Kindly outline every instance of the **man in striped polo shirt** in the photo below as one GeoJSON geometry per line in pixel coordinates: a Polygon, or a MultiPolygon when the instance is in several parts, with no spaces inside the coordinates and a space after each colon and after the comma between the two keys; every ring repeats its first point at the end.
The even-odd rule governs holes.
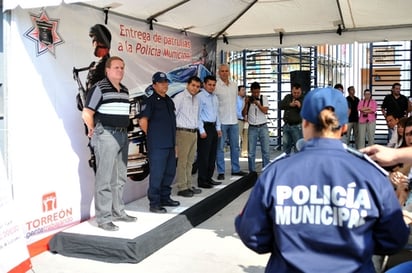
{"type": "Polygon", "coordinates": [[[88,135],[91,139],[91,144],[95,152],[96,158],[95,199],[95,214],[98,227],[108,231],[115,231],[120,228],[112,222],[114,221],[135,222],[137,218],[126,214],[122,197],[124,187],[127,177],[128,143],[127,128],[129,124],[129,96],[128,89],[121,82],[124,75],[124,61],[120,58],[115,56],[108,59],[105,66],[106,77],[94,85],[88,94],[85,106],[82,113],[82,117],[89,131],[88,135]]]}

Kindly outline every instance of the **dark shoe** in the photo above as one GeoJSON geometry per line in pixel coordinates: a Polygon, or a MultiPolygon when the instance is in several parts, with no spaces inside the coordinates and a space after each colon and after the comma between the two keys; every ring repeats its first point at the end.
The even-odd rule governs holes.
{"type": "Polygon", "coordinates": [[[201,182],[203,183],[198,182],[198,187],[203,188],[210,189],[208,188],[213,188],[213,185],[207,182],[201,182]]]}
{"type": "Polygon", "coordinates": [[[118,217],[114,217],[114,221],[132,222],[136,222],[137,221],[137,217],[135,217],[125,214],[124,216],[118,217]]]}
{"type": "Polygon", "coordinates": [[[242,171],[238,171],[240,172],[232,173],[231,174],[231,175],[236,176],[244,176],[248,174],[249,173],[242,171]]]}
{"type": "Polygon", "coordinates": [[[178,191],[177,194],[179,196],[188,197],[192,197],[194,193],[195,192],[193,192],[189,189],[185,189],[187,190],[178,191]]]}
{"type": "Polygon", "coordinates": [[[217,179],[220,180],[225,180],[225,175],[223,174],[218,174],[217,179]]]}
{"type": "Polygon", "coordinates": [[[189,190],[194,194],[200,194],[202,191],[203,190],[193,187],[190,189],[189,190]]]}
{"type": "Polygon", "coordinates": [[[175,207],[180,205],[180,203],[181,202],[170,199],[167,199],[169,200],[163,201],[161,202],[161,206],[168,206],[175,207]]]}
{"type": "Polygon", "coordinates": [[[119,229],[120,228],[111,222],[107,222],[109,223],[99,224],[98,227],[100,228],[107,231],[118,231],[119,229]]]}
{"type": "Polygon", "coordinates": [[[153,206],[155,207],[150,207],[150,212],[157,213],[167,213],[167,211],[164,207],[158,206],[153,206]]]}
{"type": "Polygon", "coordinates": [[[213,180],[214,179],[210,179],[209,182],[210,184],[216,186],[214,185],[218,185],[222,184],[222,182],[218,182],[213,180]]]}

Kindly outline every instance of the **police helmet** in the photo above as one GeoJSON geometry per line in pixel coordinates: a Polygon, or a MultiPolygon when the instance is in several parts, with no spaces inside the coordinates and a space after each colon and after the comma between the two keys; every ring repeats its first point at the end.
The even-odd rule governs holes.
{"type": "Polygon", "coordinates": [[[89,35],[89,37],[93,38],[93,41],[95,41],[107,47],[108,48],[110,48],[111,38],[111,34],[109,30],[103,25],[99,24],[96,24],[90,28],[89,35]]]}

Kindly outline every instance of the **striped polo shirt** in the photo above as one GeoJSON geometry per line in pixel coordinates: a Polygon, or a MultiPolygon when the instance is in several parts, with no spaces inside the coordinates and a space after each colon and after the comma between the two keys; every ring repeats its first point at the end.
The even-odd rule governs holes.
{"type": "Polygon", "coordinates": [[[100,121],[103,126],[120,127],[128,127],[129,123],[129,116],[130,106],[128,89],[124,85],[120,84],[121,88],[120,92],[114,87],[107,77],[106,77],[94,85],[88,94],[85,107],[95,111],[95,123],[100,121]]]}

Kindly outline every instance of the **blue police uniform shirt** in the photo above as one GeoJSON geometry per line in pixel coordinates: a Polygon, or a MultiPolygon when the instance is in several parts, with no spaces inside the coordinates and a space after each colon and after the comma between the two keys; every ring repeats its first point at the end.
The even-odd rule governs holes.
{"type": "Polygon", "coordinates": [[[147,140],[148,149],[149,151],[154,148],[174,148],[176,141],[176,123],[175,108],[173,100],[167,95],[164,98],[155,92],[153,94],[144,101],[142,107],[141,117],[145,117],[148,119],[147,140]]]}
{"type": "Polygon", "coordinates": [[[401,210],[393,189],[386,176],[369,162],[346,151],[340,140],[321,138],[309,140],[299,153],[284,157],[269,165],[261,175],[253,189],[243,211],[235,220],[236,230],[244,244],[257,253],[272,253],[265,272],[375,272],[371,259],[373,254],[386,255],[395,253],[403,247],[408,239],[409,229],[404,223],[401,210]]]}

